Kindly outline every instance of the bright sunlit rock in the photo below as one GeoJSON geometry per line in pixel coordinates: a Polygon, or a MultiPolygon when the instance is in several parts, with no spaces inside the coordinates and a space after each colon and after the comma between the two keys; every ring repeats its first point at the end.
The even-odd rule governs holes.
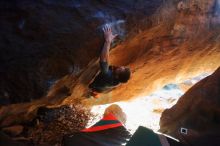
{"type": "MultiPolygon", "coordinates": [[[[118,104],[123,110],[126,113],[127,117],[126,128],[132,133],[134,133],[138,127],[139,126],[144,126],[154,130],[155,131],[159,130],[159,123],[161,115],[164,110],[173,106],[184,93],[181,89],[177,84],[169,84],[164,86],[161,90],[156,91],[150,95],[148,96],[140,97],[134,100],[127,102],[129,101],[123,102],[117,102],[113,104],[118,104]]],[[[89,123],[88,127],[90,126],[99,120],[102,116],[105,110],[111,104],[107,104],[105,105],[101,105],[95,106],[92,108],[92,112],[97,115],[96,119],[89,123]]],[[[191,86],[199,81],[209,75],[210,74],[203,74],[201,75],[187,80],[180,84],[186,84],[189,86],[191,86]],[[186,83],[190,82],[190,84],[186,83]]]]}

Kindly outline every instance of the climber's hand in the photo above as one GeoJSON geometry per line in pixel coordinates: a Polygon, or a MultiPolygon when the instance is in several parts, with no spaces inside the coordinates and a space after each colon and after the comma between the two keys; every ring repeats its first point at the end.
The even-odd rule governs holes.
{"type": "Polygon", "coordinates": [[[112,42],[117,36],[117,34],[113,35],[112,32],[112,31],[111,27],[107,24],[103,27],[104,37],[106,42],[108,43],[112,43],[112,42]]]}

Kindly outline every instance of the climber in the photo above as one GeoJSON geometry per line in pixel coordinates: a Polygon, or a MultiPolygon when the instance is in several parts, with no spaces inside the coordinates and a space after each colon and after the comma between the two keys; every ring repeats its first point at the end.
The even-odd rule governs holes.
{"type": "Polygon", "coordinates": [[[89,85],[89,87],[92,91],[92,93],[105,93],[110,91],[115,88],[115,87],[121,83],[125,83],[129,80],[130,76],[131,73],[129,68],[123,66],[119,67],[113,66],[109,66],[109,51],[111,44],[113,41],[117,36],[117,34],[115,35],[112,34],[112,30],[110,26],[109,25],[105,25],[103,29],[105,41],[104,45],[101,51],[100,59],[99,64],[100,62],[100,72],[96,77],[93,82],[89,85]]]}

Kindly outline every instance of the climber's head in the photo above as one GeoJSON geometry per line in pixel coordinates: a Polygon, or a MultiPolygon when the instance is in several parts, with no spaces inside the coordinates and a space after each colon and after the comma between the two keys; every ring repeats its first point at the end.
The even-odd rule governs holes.
{"type": "Polygon", "coordinates": [[[121,67],[117,67],[115,70],[115,76],[118,81],[122,83],[126,83],[130,78],[131,72],[129,68],[122,66],[121,67]]]}

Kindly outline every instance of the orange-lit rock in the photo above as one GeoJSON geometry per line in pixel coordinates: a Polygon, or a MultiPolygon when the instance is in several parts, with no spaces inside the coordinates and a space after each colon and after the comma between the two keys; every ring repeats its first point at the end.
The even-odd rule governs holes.
{"type": "Polygon", "coordinates": [[[122,85],[107,95],[103,94],[101,98],[97,99],[85,99],[85,94],[88,90],[87,87],[89,83],[94,77],[98,70],[98,61],[96,57],[84,68],[76,75],[67,75],[58,81],[53,86],[48,92],[47,96],[40,100],[32,101],[31,103],[11,105],[0,108],[0,126],[7,126],[29,120],[35,116],[33,113],[40,106],[58,106],[62,104],[72,104],[81,103],[90,105],[101,104],[130,99],[137,98],[140,96],[147,95],[169,83],[180,83],[189,78],[194,77],[202,73],[210,73],[217,69],[220,65],[220,39],[219,35],[220,31],[218,21],[212,21],[217,18],[211,12],[213,11],[214,1],[210,1],[207,5],[205,1],[199,1],[193,5],[191,1],[187,1],[182,9],[177,3],[168,2],[160,9],[149,19],[152,23],[151,27],[147,26],[143,29],[137,30],[137,34],[132,34],[124,41],[119,44],[111,50],[110,61],[113,65],[126,65],[130,67],[132,71],[132,77],[127,84],[122,85]],[[23,115],[19,117],[16,115],[23,115]]]}
{"type": "Polygon", "coordinates": [[[117,44],[122,41],[127,37],[131,37],[141,29],[151,26],[151,22],[147,21],[149,18],[162,3],[162,0],[149,0],[141,1],[125,0],[111,1],[95,0],[91,1],[85,0],[81,0],[71,1],[73,0],[57,1],[50,0],[34,1],[24,0],[20,1],[14,0],[10,1],[6,0],[2,0],[0,7],[1,11],[0,36],[0,105],[5,104],[28,102],[45,96],[49,87],[62,77],[71,73],[75,74],[84,69],[89,62],[98,55],[103,42],[102,31],[102,27],[107,23],[113,24],[114,32],[119,33],[120,39],[114,44],[117,44]]]}
{"type": "Polygon", "coordinates": [[[22,133],[23,129],[24,129],[23,126],[19,125],[15,125],[15,126],[3,128],[2,130],[6,133],[13,136],[16,136],[22,133]]]}
{"type": "MultiPolygon", "coordinates": [[[[153,21],[159,20],[159,24],[155,25],[151,28],[141,32],[137,35],[127,40],[113,49],[110,56],[112,64],[119,65],[127,65],[131,67],[132,71],[132,78],[128,83],[119,87],[107,96],[105,96],[99,100],[94,100],[92,99],[87,102],[91,103],[95,103],[99,104],[109,102],[132,99],[133,98],[151,93],[153,91],[162,87],[168,83],[180,83],[189,78],[194,77],[202,73],[210,73],[220,66],[219,57],[220,59],[219,32],[219,28],[215,27],[211,27],[217,25],[212,23],[212,16],[211,12],[213,11],[214,1],[210,1],[207,5],[206,1],[202,1],[195,4],[190,2],[186,3],[186,10],[179,11],[174,8],[176,6],[170,5],[166,6],[155,14],[153,21]],[[161,20],[157,19],[161,18],[161,20]]],[[[66,104],[76,97],[77,92],[81,85],[75,86],[76,92],[73,92],[71,96],[64,101],[66,104]]],[[[92,70],[88,68],[81,74],[85,76],[92,70]]]]}

